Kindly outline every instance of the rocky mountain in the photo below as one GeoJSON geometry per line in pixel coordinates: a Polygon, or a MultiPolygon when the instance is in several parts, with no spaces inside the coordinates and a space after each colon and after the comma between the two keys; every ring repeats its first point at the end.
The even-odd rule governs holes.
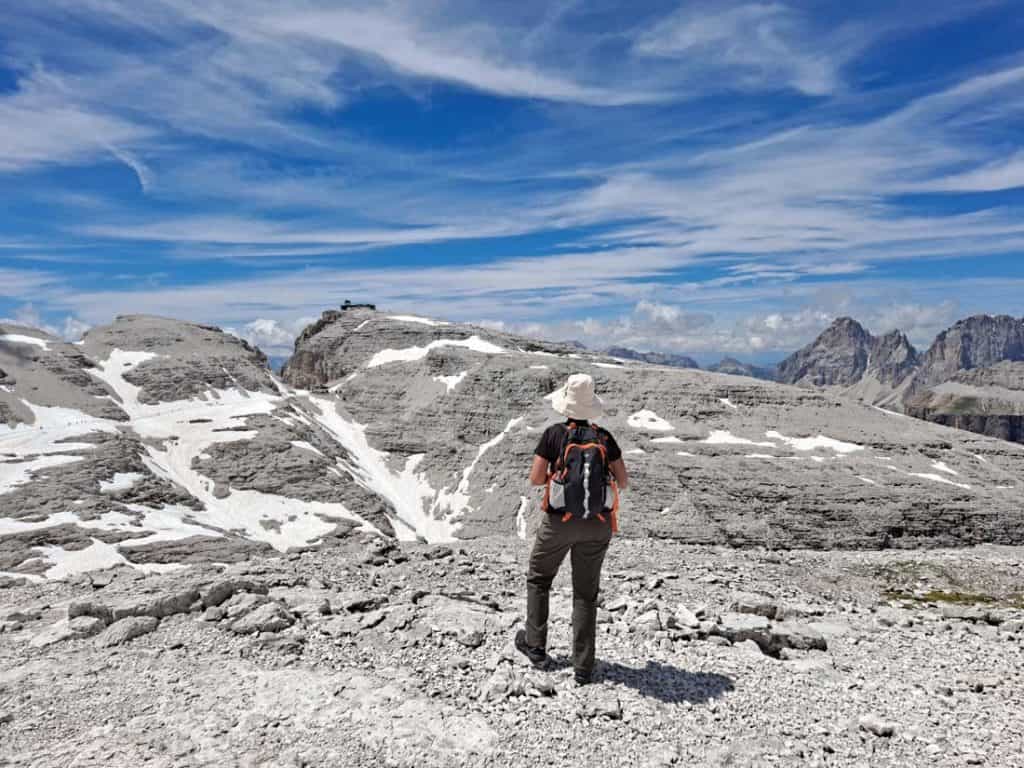
{"type": "Polygon", "coordinates": [[[621,360],[644,362],[656,365],[684,368],[700,368],[699,364],[692,358],[685,355],[668,353],[652,352],[639,352],[629,348],[613,346],[603,350],[604,354],[616,359],[621,360]]]}
{"type": "Polygon", "coordinates": [[[708,367],[708,371],[738,376],[746,376],[766,380],[775,380],[777,375],[775,366],[758,366],[740,361],[731,357],[725,357],[719,362],[708,367]]]}
{"type": "Polygon", "coordinates": [[[123,316],[72,346],[30,328],[0,327],[0,414],[0,570],[9,578],[43,579],[120,563],[150,572],[202,561],[233,562],[266,552],[329,545],[359,531],[434,542],[491,535],[521,536],[538,502],[523,478],[542,428],[555,419],[546,399],[573,371],[589,371],[611,407],[601,423],[617,434],[635,483],[624,497],[623,534],[738,546],[837,548],[945,546],[986,541],[1012,543],[1024,539],[1019,495],[1024,469],[1024,448],[919,422],[808,390],[709,372],[627,362],[471,326],[356,308],[329,311],[301,334],[281,381],[268,370],[263,353],[214,327],[147,316],[123,316]]]}
{"type": "Polygon", "coordinates": [[[812,343],[780,363],[777,379],[794,385],[830,388],[837,393],[938,423],[1020,442],[1024,433],[1024,319],[985,315],[966,318],[940,334],[926,352],[920,355],[901,332],[892,331],[881,337],[873,337],[851,318],[842,318],[836,321],[812,343]]]}
{"type": "Polygon", "coordinates": [[[895,330],[881,337],[874,337],[852,318],[844,317],[836,320],[814,341],[779,364],[776,377],[779,382],[797,385],[852,387],[867,384],[889,391],[898,387],[918,366],[917,353],[905,335],[895,330]]]}

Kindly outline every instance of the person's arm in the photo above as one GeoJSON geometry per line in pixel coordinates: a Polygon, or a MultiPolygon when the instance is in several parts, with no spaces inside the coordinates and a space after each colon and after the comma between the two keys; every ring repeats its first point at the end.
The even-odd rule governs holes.
{"type": "Polygon", "coordinates": [[[610,463],[609,468],[619,490],[623,490],[627,488],[629,484],[628,474],[623,459],[619,458],[610,463]]]}
{"type": "Polygon", "coordinates": [[[546,484],[549,464],[548,460],[542,456],[534,455],[529,477],[530,483],[536,486],[542,486],[546,484]]]}

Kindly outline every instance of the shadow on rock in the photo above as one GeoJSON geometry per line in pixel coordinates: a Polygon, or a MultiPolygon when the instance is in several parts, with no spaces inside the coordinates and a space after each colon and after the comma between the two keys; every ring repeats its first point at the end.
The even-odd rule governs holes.
{"type": "MultiPolygon", "coordinates": [[[[734,689],[733,679],[722,674],[689,671],[649,659],[644,667],[632,667],[616,662],[604,661],[598,662],[594,676],[595,682],[607,681],[635,689],[642,696],[653,698],[666,703],[702,703],[717,698],[734,689]]],[[[571,662],[567,659],[555,659],[556,667],[570,666],[571,662]]]]}

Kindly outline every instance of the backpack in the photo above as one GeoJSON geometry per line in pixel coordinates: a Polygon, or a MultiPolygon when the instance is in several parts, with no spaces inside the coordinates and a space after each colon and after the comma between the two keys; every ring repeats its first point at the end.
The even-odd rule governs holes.
{"type": "Polygon", "coordinates": [[[548,474],[542,506],[545,512],[560,513],[564,522],[574,519],[588,520],[596,517],[604,523],[610,517],[613,533],[618,531],[618,489],[608,467],[606,438],[595,424],[579,425],[571,422],[565,425],[567,432],[563,450],[554,464],[554,470],[548,474]]]}

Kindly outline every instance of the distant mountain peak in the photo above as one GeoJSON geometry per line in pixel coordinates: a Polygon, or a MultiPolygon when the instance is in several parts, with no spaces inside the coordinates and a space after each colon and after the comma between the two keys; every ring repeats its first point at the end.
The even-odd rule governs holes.
{"type": "Polygon", "coordinates": [[[673,367],[696,369],[700,367],[696,360],[686,355],[674,353],[649,352],[640,352],[627,347],[614,346],[603,349],[603,354],[617,358],[673,367]]]}

